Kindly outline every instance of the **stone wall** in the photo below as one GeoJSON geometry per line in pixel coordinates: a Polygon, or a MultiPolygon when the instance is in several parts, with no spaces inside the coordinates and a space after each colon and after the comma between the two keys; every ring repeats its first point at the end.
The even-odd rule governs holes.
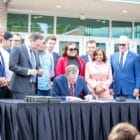
{"type": "Polygon", "coordinates": [[[7,5],[4,1],[0,0],[0,26],[2,26],[6,31],[7,25],[7,7],[8,3],[7,5]]]}

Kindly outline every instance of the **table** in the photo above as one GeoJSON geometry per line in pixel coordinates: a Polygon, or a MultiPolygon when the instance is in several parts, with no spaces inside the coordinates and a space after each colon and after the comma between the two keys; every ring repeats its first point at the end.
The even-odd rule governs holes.
{"type": "Polygon", "coordinates": [[[69,102],[48,104],[46,103],[27,103],[23,101],[19,100],[0,100],[0,122],[1,126],[0,130],[2,138],[2,140],[107,140],[107,137],[111,129],[115,124],[119,122],[126,121],[130,122],[140,130],[140,101],[128,101],[124,103],[112,102],[90,102],[92,103],[84,102],[75,102],[73,103],[69,102]]]}

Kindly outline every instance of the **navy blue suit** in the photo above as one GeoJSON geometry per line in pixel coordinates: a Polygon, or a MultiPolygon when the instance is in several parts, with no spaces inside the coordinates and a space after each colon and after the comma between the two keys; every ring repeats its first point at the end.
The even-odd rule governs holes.
{"type": "MultiPolygon", "coordinates": [[[[67,79],[65,75],[59,75],[61,76],[57,76],[54,80],[53,88],[52,93],[53,96],[70,96],[70,93],[67,79]]],[[[77,80],[74,87],[74,96],[82,98],[86,95],[90,93],[90,92],[88,88],[84,79],[85,78],[83,78],[80,76],[78,76],[77,80]]]]}
{"type": "Polygon", "coordinates": [[[140,89],[140,59],[138,55],[132,52],[128,51],[128,53],[123,67],[121,68],[120,64],[119,63],[119,52],[116,53],[111,56],[111,62],[113,77],[113,88],[116,96],[119,96],[122,92],[124,96],[129,97],[133,97],[133,90],[136,89],[140,89]]]}
{"type": "Polygon", "coordinates": [[[88,55],[83,55],[79,57],[85,62],[85,65],[88,61],[89,63],[89,60],[88,55]]]}

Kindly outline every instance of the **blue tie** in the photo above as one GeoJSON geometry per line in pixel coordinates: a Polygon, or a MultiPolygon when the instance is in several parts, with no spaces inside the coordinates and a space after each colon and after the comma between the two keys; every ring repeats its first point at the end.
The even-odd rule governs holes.
{"type": "Polygon", "coordinates": [[[6,75],[5,66],[3,57],[1,53],[0,51],[0,76],[4,77],[3,76],[5,77],[6,75]]]}
{"type": "MultiPolygon", "coordinates": [[[[36,62],[35,58],[34,53],[31,49],[30,51],[31,59],[32,68],[35,69],[36,69],[36,62]]],[[[30,81],[34,83],[36,82],[36,76],[31,76],[31,77],[30,81]]]]}
{"type": "Polygon", "coordinates": [[[120,64],[121,69],[123,66],[123,61],[124,53],[121,53],[120,64]]]}

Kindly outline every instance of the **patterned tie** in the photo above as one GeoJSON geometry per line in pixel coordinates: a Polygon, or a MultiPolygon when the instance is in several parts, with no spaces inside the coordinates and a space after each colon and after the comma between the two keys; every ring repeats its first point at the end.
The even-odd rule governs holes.
{"type": "Polygon", "coordinates": [[[120,63],[120,67],[123,67],[123,61],[124,53],[121,53],[120,63]]]}
{"type": "MultiPolygon", "coordinates": [[[[35,58],[34,53],[31,49],[30,51],[31,59],[32,68],[35,69],[36,69],[36,62],[35,58]]],[[[36,81],[36,76],[31,76],[31,77],[30,81],[35,83],[36,81]]]]}
{"type": "Polygon", "coordinates": [[[70,92],[70,96],[73,96],[74,94],[74,85],[72,84],[70,84],[70,89],[69,87],[70,92]]]}

